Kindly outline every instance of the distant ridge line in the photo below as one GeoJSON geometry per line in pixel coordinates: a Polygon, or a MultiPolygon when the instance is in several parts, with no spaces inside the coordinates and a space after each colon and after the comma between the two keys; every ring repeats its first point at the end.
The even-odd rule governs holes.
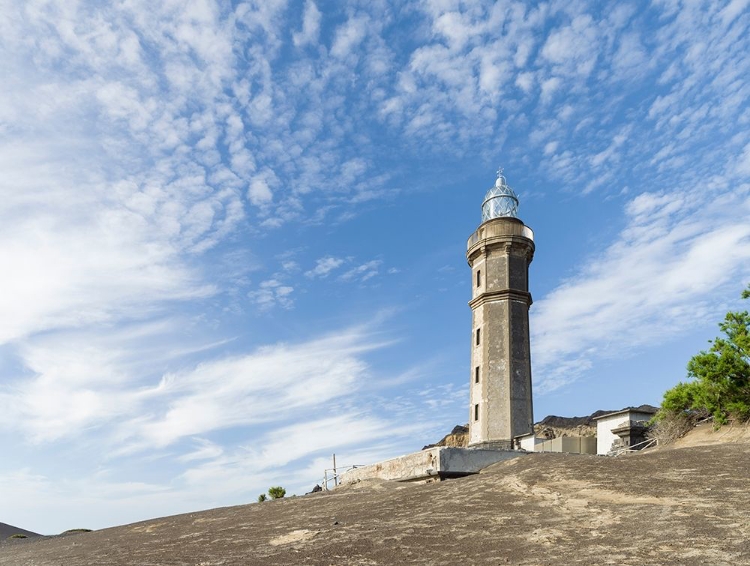
{"type": "Polygon", "coordinates": [[[35,537],[42,536],[40,534],[0,522],[0,541],[4,540],[15,534],[20,534],[24,535],[28,537],[35,537]]]}

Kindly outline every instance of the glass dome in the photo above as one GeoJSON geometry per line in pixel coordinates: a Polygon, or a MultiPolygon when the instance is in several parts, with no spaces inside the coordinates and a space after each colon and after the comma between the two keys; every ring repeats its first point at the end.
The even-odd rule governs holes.
{"type": "Polygon", "coordinates": [[[497,179],[494,186],[486,193],[484,201],[482,205],[482,222],[501,217],[510,217],[517,218],[517,212],[519,203],[518,198],[514,191],[509,187],[505,178],[502,174],[502,169],[497,172],[497,179]]]}

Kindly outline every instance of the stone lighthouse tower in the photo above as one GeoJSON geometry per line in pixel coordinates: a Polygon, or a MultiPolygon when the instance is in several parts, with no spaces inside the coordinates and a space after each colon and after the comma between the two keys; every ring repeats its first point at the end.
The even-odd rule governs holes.
{"type": "Polygon", "coordinates": [[[533,432],[533,413],[528,310],[533,301],[528,290],[528,268],[535,250],[533,231],[517,218],[518,199],[500,170],[494,186],[487,192],[482,207],[482,223],[468,240],[467,259],[472,271],[472,298],[469,304],[472,311],[472,337],[470,391],[469,446],[479,448],[511,449],[514,437],[533,432]]]}

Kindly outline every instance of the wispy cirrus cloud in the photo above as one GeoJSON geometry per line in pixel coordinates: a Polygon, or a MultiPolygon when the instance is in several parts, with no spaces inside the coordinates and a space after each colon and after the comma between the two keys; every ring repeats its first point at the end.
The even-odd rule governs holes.
{"type": "Polygon", "coordinates": [[[276,279],[268,279],[260,283],[258,289],[254,290],[248,292],[248,297],[260,310],[265,311],[270,309],[277,305],[287,309],[293,308],[294,300],[292,296],[294,289],[291,285],[285,284],[276,279]]]}
{"type": "Polygon", "coordinates": [[[263,347],[245,355],[217,356],[183,371],[160,374],[147,369],[152,365],[159,366],[170,360],[181,360],[202,349],[202,345],[165,348],[157,338],[172,329],[172,323],[136,327],[100,338],[88,332],[80,332],[75,342],[70,334],[35,339],[16,353],[22,363],[33,372],[33,376],[15,380],[19,386],[0,391],[0,421],[7,430],[21,428],[36,444],[74,438],[88,431],[99,429],[110,439],[116,438],[121,450],[162,448],[186,437],[196,437],[231,427],[287,421],[292,414],[302,419],[307,411],[320,410],[334,399],[354,395],[368,375],[370,365],[360,356],[384,346],[385,342],[366,335],[357,329],[300,344],[279,344],[263,347]]]}
{"type": "Polygon", "coordinates": [[[387,443],[374,450],[408,450],[415,434],[435,434],[435,424],[425,417],[431,411],[432,393],[402,409],[390,407],[384,416],[385,400],[367,359],[371,353],[386,347],[391,341],[356,329],[297,344],[273,344],[241,355],[222,355],[214,349],[198,363],[186,365],[191,352],[177,347],[165,350],[155,336],[169,328],[133,326],[129,333],[104,337],[81,331],[79,343],[70,344],[69,336],[51,337],[18,354],[24,362],[36,375],[0,392],[0,423],[7,433],[25,433],[27,442],[43,446],[49,455],[64,453],[60,468],[69,468],[74,455],[94,450],[102,455],[98,465],[63,481],[28,469],[0,469],[0,486],[15,485],[17,489],[5,501],[14,522],[39,524],[44,532],[57,532],[69,524],[54,520],[48,524],[33,517],[43,508],[54,514],[71,508],[64,521],[91,524],[111,524],[113,512],[119,521],[135,520],[155,513],[174,513],[252,499],[276,482],[300,494],[322,478],[324,466],[317,466],[318,454],[335,450],[346,460],[349,454],[360,454],[365,443],[387,443]],[[184,370],[165,374],[145,369],[176,359],[186,366],[184,370]],[[147,465],[154,471],[148,481],[132,480],[128,468],[147,465]],[[106,499],[109,516],[91,507],[106,499]],[[218,434],[231,430],[232,441],[218,434]]]}
{"type": "MultiPolygon", "coordinates": [[[[552,121],[540,141],[555,137],[546,154],[553,169],[565,179],[581,179],[584,193],[615,190],[631,194],[624,206],[624,227],[613,241],[578,266],[576,272],[535,305],[537,377],[545,390],[553,389],[573,382],[601,358],[621,355],[643,346],[670,340],[716,313],[716,295],[733,296],[750,276],[747,267],[750,252],[746,219],[750,205],[748,179],[743,167],[747,134],[736,129],[736,124],[747,122],[747,89],[737,77],[750,71],[750,62],[741,52],[747,42],[738,38],[748,26],[750,16],[725,21],[721,15],[732,5],[699,3],[678,11],[674,2],[659,3],[667,22],[649,39],[620,29],[624,21],[638,22],[644,14],[610,15],[608,37],[613,50],[612,66],[599,78],[618,85],[626,76],[656,93],[635,107],[619,104],[625,117],[608,140],[597,133],[589,154],[572,152],[575,136],[593,126],[563,132],[564,120],[552,121]],[[706,30],[699,21],[722,22],[706,30]],[[636,63],[648,52],[648,63],[636,63]],[[672,59],[675,52],[685,52],[685,56],[672,59]]],[[[600,65],[608,60],[607,50],[599,51],[600,65]]]]}
{"type": "Polygon", "coordinates": [[[544,392],[572,383],[601,359],[625,356],[636,348],[669,340],[715,315],[717,292],[738,294],[744,283],[750,279],[750,197],[750,182],[728,187],[724,179],[718,178],[687,191],[666,191],[654,194],[644,193],[632,199],[627,206],[628,223],[615,240],[602,251],[589,257],[578,272],[536,303],[532,312],[534,333],[536,378],[544,392]]]}
{"type": "Polygon", "coordinates": [[[350,269],[340,276],[342,281],[353,281],[364,282],[374,277],[379,274],[379,270],[382,264],[382,260],[372,260],[354,267],[350,269]]]}
{"type": "Polygon", "coordinates": [[[342,258],[338,258],[330,256],[326,256],[317,260],[314,268],[305,272],[306,277],[313,278],[319,277],[324,278],[328,276],[333,271],[339,268],[346,260],[342,258]]]}

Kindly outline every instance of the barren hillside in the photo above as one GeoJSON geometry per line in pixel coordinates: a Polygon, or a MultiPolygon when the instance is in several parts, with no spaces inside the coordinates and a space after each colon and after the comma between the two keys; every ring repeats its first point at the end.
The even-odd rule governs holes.
{"type": "Polygon", "coordinates": [[[27,537],[35,537],[40,536],[39,534],[23,529],[10,525],[4,523],[0,523],[0,540],[6,539],[11,536],[16,535],[24,535],[27,537]]]}
{"type": "Polygon", "coordinates": [[[750,443],[743,438],[732,443],[657,450],[618,458],[556,454],[533,454],[491,467],[477,476],[426,485],[379,483],[344,487],[332,492],[164,518],[75,536],[1,543],[0,566],[200,565],[205,566],[306,564],[323,565],[468,564],[585,564],[648,565],[663,564],[731,566],[750,564],[750,484],[750,443]]]}

